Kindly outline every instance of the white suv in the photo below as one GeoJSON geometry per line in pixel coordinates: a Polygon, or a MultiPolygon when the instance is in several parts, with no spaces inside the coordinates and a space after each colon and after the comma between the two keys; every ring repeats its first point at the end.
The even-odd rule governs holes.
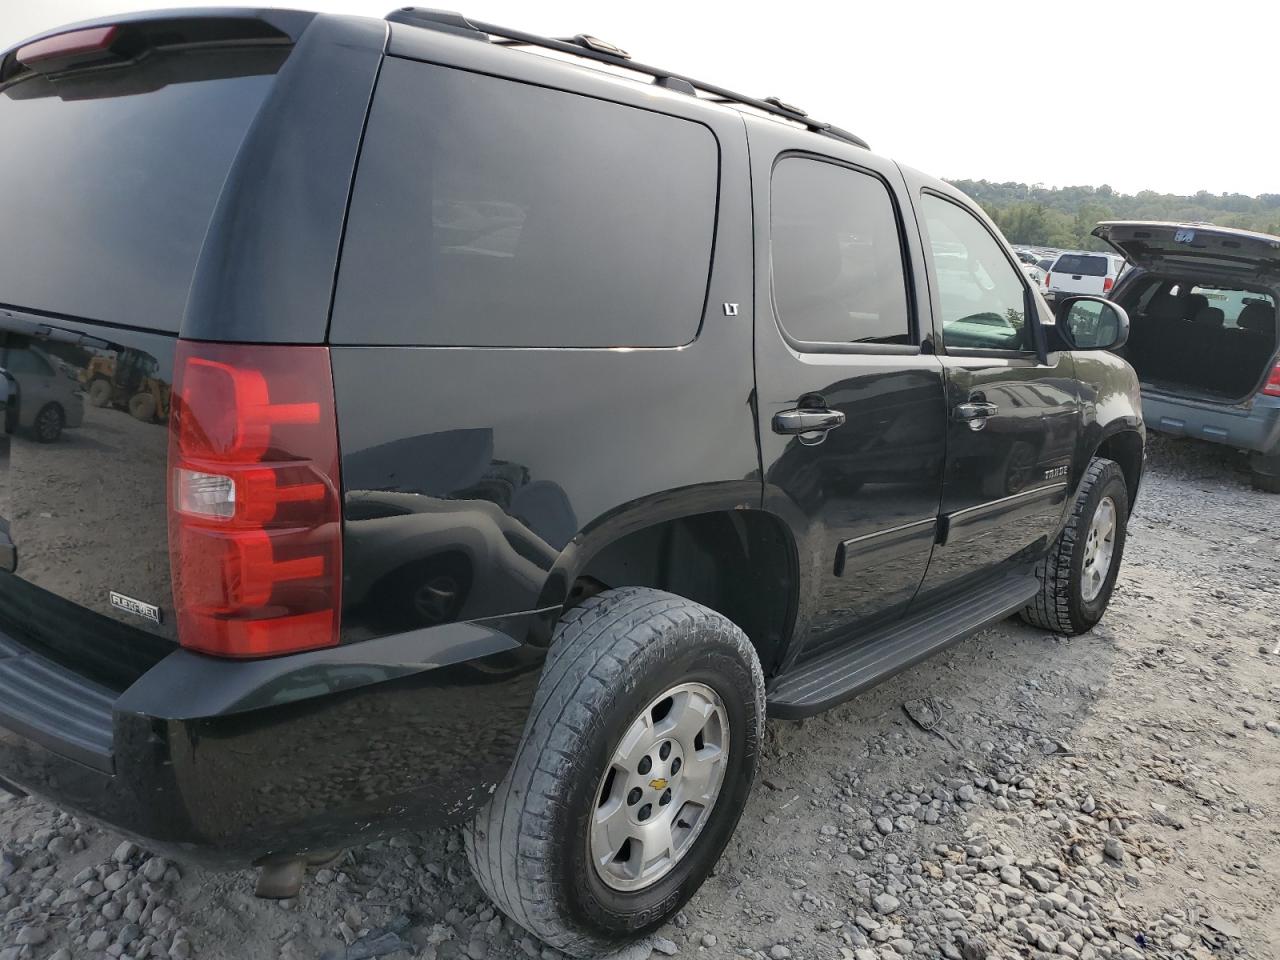
{"type": "Polygon", "coordinates": [[[1052,303],[1069,296],[1083,295],[1104,296],[1110,293],[1124,264],[1119,258],[1103,253],[1069,252],[1059,255],[1048,272],[1045,284],[1045,297],[1052,303]]]}

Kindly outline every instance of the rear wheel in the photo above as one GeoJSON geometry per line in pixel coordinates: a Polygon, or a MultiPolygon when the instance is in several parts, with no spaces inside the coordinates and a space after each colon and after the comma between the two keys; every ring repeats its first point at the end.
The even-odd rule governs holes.
{"type": "Polygon", "coordinates": [[[505,913],[547,943],[575,956],[594,955],[659,926],[693,895],[714,866],[737,823],[754,778],[765,716],[763,677],[754,651],[742,631],[717,613],[682,598],[645,587],[602,591],[568,612],[558,628],[514,766],[466,833],[468,855],[480,886],[505,913]]]}
{"type": "Polygon", "coordinates": [[[1101,618],[1109,602],[1122,560],[1129,512],[1128,490],[1122,470],[1114,461],[1096,457],[1090,464],[1081,483],[1067,524],[1036,570],[1041,586],[1039,593],[1021,612],[1022,618],[1032,624],[1061,634],[1076,635],[1091,629],[1101,618]]]}
{"type": "Polygon", "coordinates": [[[32,427],[35,438],[42,443],[52,443],[59,439],[65,423],[65,416],[61,407],[55,403],[50,403],[43,406],[37,414],[32,427]]]}
{"type": "Polygon", "coordinates": [[[1259,490],[1271,493],[1280,493],[1280,454],[1265,455],[1261,454],[1255,454],[1250,458],[1251,479],[1252,485],[1259,490]]]}

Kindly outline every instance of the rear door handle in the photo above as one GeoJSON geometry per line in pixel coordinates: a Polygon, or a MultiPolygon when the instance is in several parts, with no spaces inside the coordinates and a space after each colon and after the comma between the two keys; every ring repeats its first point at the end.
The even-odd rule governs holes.
{"type": "Polygon", "coordinates": [[[802,443],[815,444],[821,442],[827,432],[843,425],[846,421],[846,415],[841,411],[822,408],[799,408],[775,413],[772,422],[773,432],[784,435],[798,435],[802,443]]]}

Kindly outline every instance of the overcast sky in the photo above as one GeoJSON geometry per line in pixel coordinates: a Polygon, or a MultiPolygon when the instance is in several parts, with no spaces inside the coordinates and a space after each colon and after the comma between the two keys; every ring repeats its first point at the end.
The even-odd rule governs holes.
{"type": "MultiPolygon", "coordinates": [[[[580,0],[464,0],[463,12],[472,17],[546,35],[594,34],[627,49],[635,58],[757,96],[776,96],[864,137],[875,150],[938,176],[1064,185],[1108,183],[1120,191],[1280,193],[1280,126],[1272,117],[1275,74],[1273,52],[1280,16],[1277,0],[1166,0],[1026,0],[1006,2],[896,0],[860,3],[784,0],[764,5],[656,1],[625,4],[580,0]]],[[[37,0],[0,0],[0,49],[37,32],[74,21],[142,8],[215,5],[219,0],[37,0]]],[[[295,6],[383,16],[396,0],[303,0],[295,6]]],[[[450,6],[449,0],[431,0],[426,6],[450,6]]]]}

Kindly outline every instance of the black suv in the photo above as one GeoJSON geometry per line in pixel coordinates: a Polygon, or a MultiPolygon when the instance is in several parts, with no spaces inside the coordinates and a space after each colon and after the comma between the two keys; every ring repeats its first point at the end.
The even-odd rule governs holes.
{"type": "MultiPolygon", "coordinates": [[[[765,716],[810,716],[1010,613],[1057,633],[1081,633],[1100,620],[1114,585],[1143,462],[1144,431],[1134,371],[1111,352],[1128,333],[1124,310],[1091,297],[1064,302],[1055,321],[991,222],[955,189],[873,154],[861,140],[776,100],[760,101],[641,64],[590,36],[561,42],[408,8],[381,19],[233,10],[139,16],[70,28],[26,43],[0,58],[0,122],[9,145],[0,192],[0,327],[5,363],[38,349],[58,377],[115,384],[92,393],[82,429],[40,444],[11,416],[0,515],[0,777],[189,859],[263,867],[262,892],[291,893],[309,858],[408,829],[463,823],[478,882],[504,911],[548,943],[580,955],[659,925],[699,887],[734,830],[756,770],[765,716]]],[[[10,374],[4,403],[20,411],[40,385],[10,374]]]]}

